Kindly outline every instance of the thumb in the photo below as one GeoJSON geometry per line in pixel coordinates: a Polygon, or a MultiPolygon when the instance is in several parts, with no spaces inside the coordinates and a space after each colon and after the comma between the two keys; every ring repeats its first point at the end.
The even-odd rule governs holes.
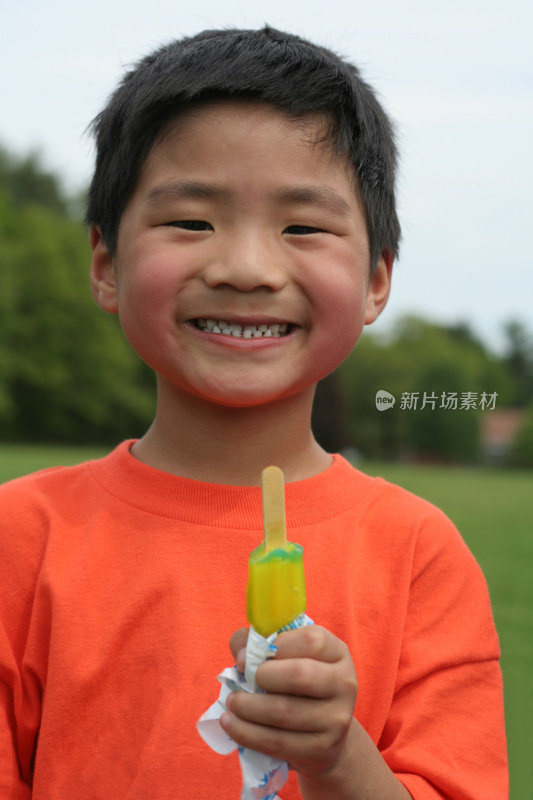
{"type": "Polygon", "coordinates": [[[232,635],[229,643],[232,654],[238,668],[241,672],[244,671],[245,655],[244,649],[245,650],[248,637],[248,628],[241,628],[232,635]]]}

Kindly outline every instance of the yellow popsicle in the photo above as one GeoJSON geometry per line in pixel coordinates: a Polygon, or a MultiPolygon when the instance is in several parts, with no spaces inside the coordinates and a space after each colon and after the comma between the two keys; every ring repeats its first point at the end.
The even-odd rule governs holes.
{"type": "Polygon", "coordinates": [[[305,582],[303,564],[303,550],[301,546],[287,541],[285,525],[284,481],[283,472],[277,467],[267,467],[262,474],[262,487],[264,540],[249,556],[249,575],[247,591],[247,619],[257,632],[266,637],[288,624],[306,610],[305,582]]]}

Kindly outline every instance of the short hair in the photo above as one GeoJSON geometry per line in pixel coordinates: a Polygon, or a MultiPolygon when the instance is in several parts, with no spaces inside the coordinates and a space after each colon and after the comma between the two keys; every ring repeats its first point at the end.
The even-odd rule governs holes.
{"type": "Polygon", "coordinates": [[[209,30],[170,43],[142,59],[125,76],[91,126],[96,142],[96,165],[89,191],[86,224],[99,226],[102,237],[111,253],[115,253],[121,216],[134,191],[142,166],[163,128],[191,106],[218,99],[249,98],[269,104],[296,118],[316,113],[322,114],[326,123],[325,140],[351,162],[365,212],[372,268],[385,250],[398,255],[400,232],[395,199],[397,155],[393,126],[371,87],[363,80],[357,68],[328,49],[266,26],[258,30],[209,30]]]}

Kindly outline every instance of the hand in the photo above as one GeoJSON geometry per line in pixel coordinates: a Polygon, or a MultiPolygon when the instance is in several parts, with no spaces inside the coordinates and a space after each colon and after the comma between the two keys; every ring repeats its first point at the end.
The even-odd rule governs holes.
{"type": "MultiPolygon", "coordinates": [[[[321,777],[334,769],[343,752],[352,721],[357,691],[357,680],[352,660],[346,644],[324,628],[314,625],[283,633],[276,639],[277,651],[275,658],[264,663],[257,669],[256,680],[259,687],[268,693],[234,693],[227,698],[228,711],[221,717],[221,724],[234,741],[243,746],[286,761],[301,775],[321,777]]],[[[247,629],[240,629],[232,638],[230,644],[238,668],[243,672],[247,629]]]]}

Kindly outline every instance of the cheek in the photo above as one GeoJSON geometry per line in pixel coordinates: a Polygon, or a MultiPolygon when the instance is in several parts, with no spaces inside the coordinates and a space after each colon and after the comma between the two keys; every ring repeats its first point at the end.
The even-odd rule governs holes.
{"type": "Polygon", "coordinates": [[[127,274],[119,283],[118,304],[119,316],[124,333],[134,348],[138,349],[140,343],[150,341],[159,345],[174,321],[174,311],[175,299],[178,291],[175,272],[167,269],[155,260],[139,269],[130,262],[127,274]]]}
{"type": "Polygon", "coordinates": [[[357,279],[358,271],[356,266],[350,264],[348,269],[326,275],[317,283],[318,290],[315,296],[316,308],[316,318],[319,323],[317,330],[323,342],[324,348],[334,357],[341,361],[349,354],[355,345],[360,335],[364,325],[366,298],[366,282],[357,279]]]}

